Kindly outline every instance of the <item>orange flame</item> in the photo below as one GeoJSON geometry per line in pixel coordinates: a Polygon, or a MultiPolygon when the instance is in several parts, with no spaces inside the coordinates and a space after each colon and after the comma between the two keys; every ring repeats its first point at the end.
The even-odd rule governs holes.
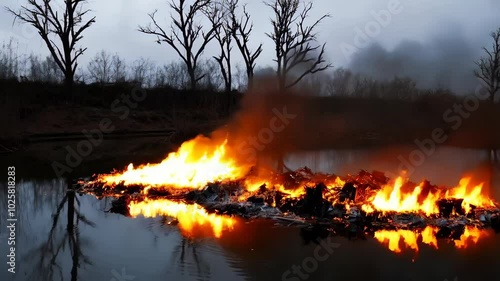
{"type": "Polygon", "coordinates": [[[160,164],[149,164],[134,168],[132,164],[128,166],[127,170],[121,173],[99,175],[98,180],[113,185],[123,182],[126,185],[136,184],[156,186],[167,186],[177,188],[198,188],[203,186],[210,182],[226,180],[233,180],[241,178],[245,175],[248,169],[245,169],[236,165],[235,161],[228,156],[226,144],[227,144],[227,139],[220,143],[214,145],[213,141],[203,136],[199,136],[182,144],[178,151],[170,153],[160,164]]]}
{"type": "Polygon", "coordinates": [[[471,210],[471,205],[475,205],[477,207],[494,207],[495,205],[493,201],[487,197],[482,193],[483,183],[472,187],[470,187],[471,177],[466,177],[459,180],[459,186],[447,191],[444,198],[459,198],[463,199],[462,206],[467,213],[471,210]]]}
{"type": "MultiPolygon", "coordinates": [[[[241,180],[249,193],[238,196],[240,201],[252,195],[248,194],[255,191],[263,184],[292,198],[303,196],[305,192],[304,186],[316,184],[303,179],[304,182],[300,182],[300,188],[290,189],[288,184],[263,176],[246,177],[253,163],[238,161],[238,155],[228,144],[228,139],[219,138],[220,142],[203,136],[199,136],[182,144],[178,151],[170,153],[160,164],[149,164],[137,167],[130,164],[125,171],[109,174],[100,175],[97,180],[112,186],[122,183],[127,186],[135,184],[144,186],[143,195],[150,187],[189,188],[200,188],[211,182],[241,180]]],[[[373,194],[364,194],[361,199],[357,199],[363,211],[370,213],[377,211],[386,212],[415,212],[422,213],[428,216],[439,213],[438,201],[442,199],[462,199],[462,206],[465,212],[469,212],[473,205],[477,207],[495,207],[495,203],[483,193],[483,184],[473,185],[469,177],[462,178],[457,187],[446,191],[440,190],[426,190],[429,185],[422,183],[409,188],[408,180],[402,177],[398,177],[373,194]]],[[[337,203],[338,197],[332,188],[344,186],[345,182],[338,177],[322,180],[328,188],[324,197],[333,203],[337,203]]]]}
{"type": "Polygon", "coordinates": [[[460,240],[455,240],[454,243],[457,248],[461,249],[466,248],[472,245],[473,244],[477,244],[480,238],[483,237],[490,235],[487,231],[469,226],[467,226],[464,231],[464,233],[460,238],[460,240]]]}
{"type": "MultiPolygon", "coordinates": [[[[295,198],[299,197],[305,194],[304,186],[314,186],[318,183],[314,182],[302,182],[299,188],[295,189],[289,189],[285,187],[283,183],[269,181],[269,179],[256,177],[248,178],[244,180],[245,187],[248,192],[254,192],[258,190],[260,186],[265,185],[288,196],[288,197],[295,198]]],[[[345,183],[346,182],[339,177],[335,177],[335,178],[323,183],[328,187],[326,188],[339,187],[344,186],[345,183]]],[[[246,199],[246,197],[242,195],[241,199],[246,199]]]]}
{"type": "Polygon", "coordinates": [[[140,215],[145,217],[168,216],[175,217],[179,222],[179,227],[185,236],[193,236],[196,227],[203,229],[206,226],[210,227],[213,235],[217,238],[221,238],[222,232],[226,230],[231,231],[237,223],[236,219],[228,216],[214,214],[210,214],[202,207],[196,204],[188,204],[176,202],[164,199],[160,199],[158,200],[147,200],[139,202],[130,201],[129,208],[129,212],[132,217],[136,217],[140,215]]]}
{"type": "MultiPolygon", "coordinates": [[[[418,240],[421,238],[422,243],[432,246],[434,248],[438,249],[438,245],[436,235],[438,228],[433,226],[428,226],[421,232],[400,229],[396,230],[381,230],[375,232],[374,237],[377,241],[383,244],[386,244],[390,251],[397,253],[402,253],[401,242],[405,248],[409,248],[416,252],[419,252],[418,240]]],[[[464,232],[460,238],[460,240],[454,240],[455,247],[459,249],[465,249],[473,244],[477,244],[480,239],[489,235],[489,231],[476,228],[472,226],[466,226],[464,232]]]]}
{"type": "Polygon", "coordinates": [[[398,230],[384,230],[376,231],[374,235],[375,239],[377,239],[380,243],[387,244],[389,249],[394,252],[398,253],[402,252],[400,245],[400,241],[403,240],[404,244],[418,253],[419,248],[417,243],[418,233],[414,232],[410,230],[404,230],[400,229],[398,230]]]}
{"type": "Polygon", "coordinates": [[[483,184],[473,186],[469,185],[471,178],[462,178],[459,183],[458,187],[453,188],[444,192],[439,190],[435,191],[431,191],[422,199],[422,194],[424,183],[415,186],[413,190],[405,193],[401,189],[404,183],[403,177],[399,177],[391,184],[386,185],[361,207],[365,212],[370,213],[376,210],[384,212],[419,212],[428,215],[440,213],[436,202],[441,199],[463,199],[462,206],[466,213],[471,210],[471,205],[478,207],[495,207],[494,202],[482,193],[483,184]]]}
{"type": "Polygon", "coordinates": [[[435,248],[436,249],[438,249],[438,245],[436,235],[438,231],[438,229],[434,227],[430,227],[428,226],[423,230],[421,234],[422,240],[423,243],[431,246],[435,248]]]}

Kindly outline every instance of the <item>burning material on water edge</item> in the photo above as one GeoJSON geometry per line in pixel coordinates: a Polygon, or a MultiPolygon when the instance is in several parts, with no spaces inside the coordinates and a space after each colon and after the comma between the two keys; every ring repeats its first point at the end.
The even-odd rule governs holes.
{"type": "Polygon", "coordinates": [[[417,252],[416,240],[421,239],[424,244],[437,246],[436,238],[454,241],[456,248],[465,248],[470,238],[475,244],[480,237],[486,236],[486,229],[492,229],[500,233],[500,211],[495,203],[481,193],[482,185],[470,186],[470,179],[463,178],[457,187],[450,189],[431,185],[428,181],[416,184],[398,178],[392,181],[380,172],[369,173],[365,171],[341,178],[333,175],[316,174],[307,168],[303,168],[296,171],[272,175],[269,180],[263,180],[250,175],[244,179],[213,182],[199,188],[158,186],[101,182],[97,176],[87,181],[80,179],[74,186],[82,193],[92,194],[98,197],[107,196],[115,198],[109,211],[133,217],[140,215],[151,218],[157,215],[173,217],[184,234],[189,236],[196,227],[209,229],[215,237],[220,237],[224,231],[230,231],[237,223],[236,217],[247,219],[261,218],[274,220],[277,224],[289,226],[298,226],[306,230],[311,228],[351,238],[362,238],[372,236],[381,243],[388,243],[388,248],[395,252],[400,252],[400,242],[417,252]]]}

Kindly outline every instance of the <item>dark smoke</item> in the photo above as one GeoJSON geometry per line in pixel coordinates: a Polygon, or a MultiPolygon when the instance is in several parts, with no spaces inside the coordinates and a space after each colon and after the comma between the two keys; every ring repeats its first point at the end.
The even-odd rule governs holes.
{"type": "MultiPolygon", "coordinates": [[[[400,42],[393,50],[387,50],[379,44],[375,43],[353,55],[349,68],[355,72],[367,75],[379,80],[389,80],[395,77],[408,77],[415,80],[419,88],[438,89],[448,89],[458,94],[472,93],[478,82],[472,73],[475,68],[474,62],[482,55],[481,50],[482,44],[468,40],[459,27],[454,26],[450,23],[446,31],[433,37],[425,44],[407,40],[400,42]]],[[[485,30],[485,37],[489,35],[490,30],[485,30]]]]}

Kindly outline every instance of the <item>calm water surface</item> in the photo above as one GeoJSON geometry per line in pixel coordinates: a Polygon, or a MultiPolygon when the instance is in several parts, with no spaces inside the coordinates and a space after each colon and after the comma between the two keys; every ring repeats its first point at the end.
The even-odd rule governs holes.
{"type": "MultiPolygon", "coordinates": [[[[18,216],[16,243],[16,275],[7,273],[6,230],[6,185],[2,185],[0,197],[1,214],[0,236],[1,246],[0,265],[0,280],[101,280],[106,281],[181,280],[408,280],[462,281],[469,280],[500,280],[500,235],[491,235],[481,240],[476,246],[463,250],[458,250],[445,241],[440,241],[439,251],[422,244],[418,255],[411,251],[395,254],[373,239],[361,240],[351,240],[341,237],[334,237],[330,240],[339,245],[325,260],[317,263],[317,268],[308,272],[302,270],[300,274],[293,274],[294,267],[311,260],[318,245],[297,228],[276,227],[271,221],[239,221],[234,229],[217,239],[209,236],[183,237],[177,226],[165,224],[162,218],[130,218],[106,212],[112,203],[110,199],[98,199],[86,195],[66,196],[66,181],[49,178],[39,180],[25,176],[17,179],[18,216]],[[289,269],[291,273],[283,279],[283,274],[289,269]]],[[[332,151],[319,153],[298,154],[288,158],[287,165],[292,168],[307,166],[314,170],[342,174],[375,169],[387,172],[396,171],[399,164],[396,156],[400,154],[407,156],[411,150],[402,148],[387,150],[332,151]]],[[[451,185],[457,182],[462,174],[473,171],[478,175],[488,174],[492,183],[496,182],[498,172],[494,169],[486,174],[484,164],[488,153],[481,151],[442,148],[415,170],[411,177],[416,180],[425,177],[436,183],[451,185]]]]}

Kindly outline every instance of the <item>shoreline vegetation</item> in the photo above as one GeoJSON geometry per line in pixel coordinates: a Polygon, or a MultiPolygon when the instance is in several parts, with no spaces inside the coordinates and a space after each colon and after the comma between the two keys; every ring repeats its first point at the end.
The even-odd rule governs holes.
{"type": "MultiPolygon", "coordinates": [[[[72,96],[65,95],[63,85],[38,82],[19,82],[15,80],[0,80],[0,106],[3,113],[2,134],[0,138],[0,150],[5,153],[21,150],[35,143],[73,141],[85,138],[85,132],[98,128],[100,121],[104,118],[110,119],[115,130],[103,137],[107,140],[120,140],[137,138],[166,139],[173,143],[181,143],[199,134],[206,134],[227,123],[238,110],[244,94],[235,91],[230,93],[207,90],[194,91],[173,89],[168,87],[145,89],[146,97],[138,106],[132,107],[126,112],[117,106],[135,87],[133,83],[75,85],[72,96]]],[[[479,101],[472,112],[467,112],[466,96],[458,96],[446,91],[438,91],[431,93],[421,92],[411,96],[379,95],[301,96],[316,111],[315,116],[304,116],[304,122],[316,122],[308,125],[317,127],[317,136],[311,136],[301,149],[318,149],[351,148],[366,146],[412,144],[418,139],[430,138],[434,129],[441,128],[449,136],[444,144],[468,148],[500,148],[499,128],[496,121],[500,116],[500,105],[489,101],[479,101]]],[[[397,87],[387,91],[398,91],[397,87]]]]}

